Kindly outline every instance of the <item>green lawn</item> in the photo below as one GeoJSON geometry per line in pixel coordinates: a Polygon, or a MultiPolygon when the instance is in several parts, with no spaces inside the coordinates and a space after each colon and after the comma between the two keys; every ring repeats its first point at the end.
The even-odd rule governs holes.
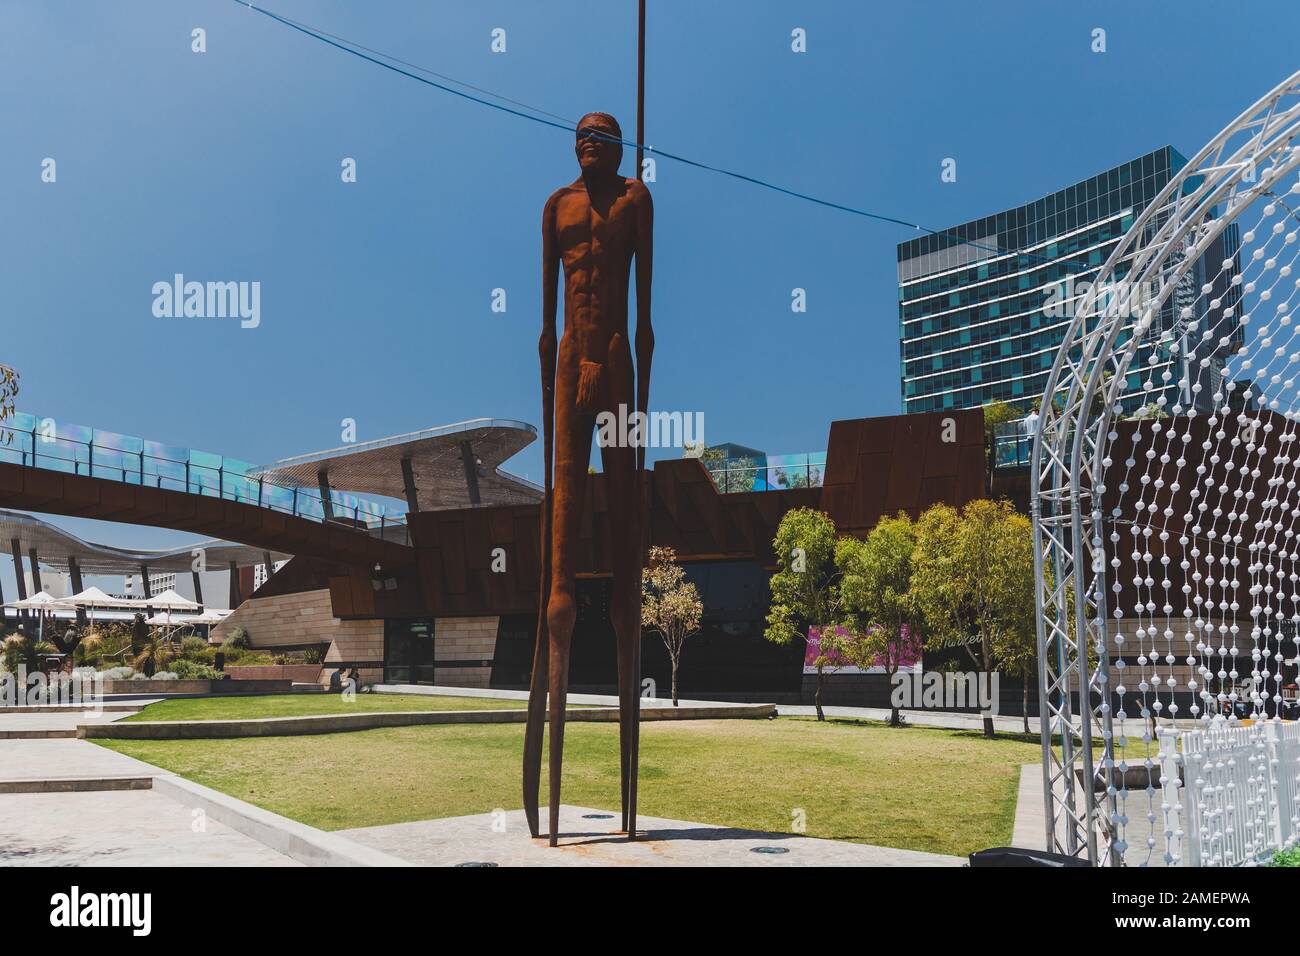
{"type": "MultiPolygon", "coordinates": [[[[648,722],[642,725],[640,811],[647,815],[780,832],[790,832],[796,810],[804,811],[807,835],[957,855],[1011,842],[1020,765],[1041,759],[1038,741],[1006,736],[987,742],[977,732],[908,727],[896,729],[866,722],[784,718],[775,720],[648,722]]],[[[98,743],[327,831],[520,807],[519,780],[523,725],[428,725],[315,736],[181,741],[105,740],[98,743]]],[[[565,803],[619,809],[616,724],[570,723],[566,731],[565,803]]]]}
{"type": "Polygon", "coordinates": [[[298,693],[293,694],[235,697],[181,698],[160,701],[125,719],[133,721],[214,720],[407,711],[511,710],[526,708],[526,701],[520,700],[451,696],[357,694],[354,699],[345,701],[341,694],[298,693]]]}

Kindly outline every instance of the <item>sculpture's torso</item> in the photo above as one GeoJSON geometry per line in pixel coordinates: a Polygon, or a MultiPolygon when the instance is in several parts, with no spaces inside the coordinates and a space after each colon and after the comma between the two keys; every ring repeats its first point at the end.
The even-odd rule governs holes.
{"type": "Polygon", "coordinates": [[[609,360],[610,346],[618,335],[619,345],[626,348],[629,280],[636,238],[636,212],[637,190],[645,194],[645,187],[638,180],[618,179],[612,181],[608,190],[592,198],[581,179],[557,191],[549,201],[554,204],[556,236],[564,272],[564,327],[561,345],[561,367],[566,352],[572,356],[602,363],[609,360]]]}

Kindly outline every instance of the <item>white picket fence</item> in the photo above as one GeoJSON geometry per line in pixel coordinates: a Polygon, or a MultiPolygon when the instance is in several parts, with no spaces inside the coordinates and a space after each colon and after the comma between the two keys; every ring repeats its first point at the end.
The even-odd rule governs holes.
{"type": "Polygon", "coordinates": [[[1219,718],[1201,731],[1160,731],[1161,788],[1167,861],[1170,865],[1207,866],[1244,866],[1266,862],[1277,850],[1292,848],[1300,835],[1300,722],[1263,721],[1245,726],[1230,726],[1219,718]]]}

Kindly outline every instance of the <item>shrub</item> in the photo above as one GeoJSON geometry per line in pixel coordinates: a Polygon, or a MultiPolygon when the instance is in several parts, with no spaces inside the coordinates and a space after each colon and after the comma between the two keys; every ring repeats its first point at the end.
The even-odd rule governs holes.
{"type": "Polygon", "coordinates": [[[244,650],[251,647],[251,639],[246,629],[241,625],[236,625],[224,638],[222,642],[222,647],[227,649],[244,650]]]}
{"type": "MultiPolygon", "coordinates": [[[[178,680],[178,673],[171,671],[157,671],[150,680],[178,680]]],[[[144,675],[138,675],[142,677],[144,675]]]]}
{"type": "Polygon", "coordinates": [[[1290,849],[1276,852],[1268,866],[1274,867],[1300,867],[1300,847],[1290,849]]]}
{"type": "Polygon", "coordinates": [[[224,676],[208,664],[185,659],[180,659],[174,665],[174,672],[179,680],[219,680],[224,676]]]}
{"type": "Polygon", "coordinates": [[[104,680],[122,680],[131,679],[136,676],[134,668],[128,666],[116,666],[100,672],[100,677],[104,680]]]}
{"type": "Polygon", "coordinates": [[[29,645],[25,638],[17,634],[12,634],[4,639],[2,653],[5,670],[11,672],[16,672],[19,666],[27,663],[29,655],[29,645]]]}
{"type": "Polygon", "coordinates": [[[184,657],[192,660],[200,658],[209,651],[209,645],[204,639],[194,635],[184,637],[180,643],[181,653],[184,657]]]}

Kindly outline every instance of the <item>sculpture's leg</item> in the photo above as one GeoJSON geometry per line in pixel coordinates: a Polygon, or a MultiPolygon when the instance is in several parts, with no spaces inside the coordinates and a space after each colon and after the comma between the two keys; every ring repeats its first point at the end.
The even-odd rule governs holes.
{"type": "Polygon", "coordinates": [[[558,839],[563,747],[571,639],[576,619],[575,577],[577,552],[593,423],[592,412],[577,408],[575,397],[578,379],[575,356],[568,355],[562,346],[557,379],[555,484],[552,513],[551,582],[546,614],[549,646],[549,842],[554,847],[558,839]]]}
{"type": "Polygon", "coordinates": [[[546,544],[542,549],[542,569],[539,590],[539,613],[528,704],[523,760],[523,800],[526,819],[530,834],[534,838],[539,837],[539,795],[542,747],[545,723],[548,682],[549,641],[546,614],[550,578],[549,571],[549,522],[546,518],[547,502],[543,502],[542,531],[546,544]]]}
{"type": "MultiPolygon", "coordinates": [[[[636,449],[632,447],[602,447],[602,465],[606,476],[613,577],[611,604],[611,622],[616,635],[620,713],[621,827],[630,836],[635,835],[639,685],[639,651],[641,635],[641,597],[640,524],[641,512],[636,471],[636,449]]],[[[608,363],[611,403],[631,406],[633,399],[633,382],[630,353],[622,336],[616,336],[611,345],[608,363]]]]}
{"type": "Polygon", "coordinates": [[[630,736],[631,724],[624,716],[630,713],[630,705],[627,676],[630,672],[630,662],[627,658],[623,641],[618,639],[616,630],[616,646],[619,713],[620,775],[620,790],[621,830],[626,832],[628,824],[627,782],[629,778],[630,736]]]}
{"type": "Polygon", "coordinates": [[[569,654],[573,624],[576,617],[571,597],[567,604],[557,596],[553,588],[551,606],[548,612],[550,637],[549,664],[549,844],[556,847],[558,841],[564,731],[568,680],[569,654]]]}

